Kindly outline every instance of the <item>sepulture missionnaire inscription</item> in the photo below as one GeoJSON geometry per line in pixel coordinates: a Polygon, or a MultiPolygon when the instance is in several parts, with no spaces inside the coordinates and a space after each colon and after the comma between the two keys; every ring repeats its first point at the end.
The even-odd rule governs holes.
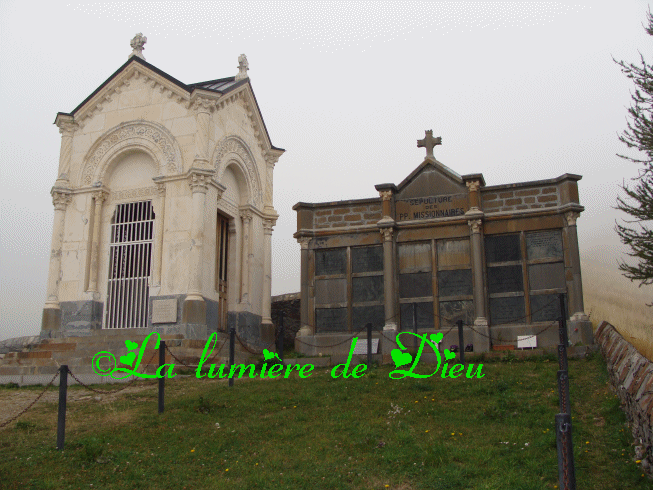
{"type": "Polygon", "coordinates": [[[424,220],[428,219],[461,216],[465,214],[469,209],[468,198],[467,194],[453,194],[449,195],[445,195],[422,197],[406,199],[400,199],[396,201],[396,215],[398,221],[417,220],[424,220]]]}

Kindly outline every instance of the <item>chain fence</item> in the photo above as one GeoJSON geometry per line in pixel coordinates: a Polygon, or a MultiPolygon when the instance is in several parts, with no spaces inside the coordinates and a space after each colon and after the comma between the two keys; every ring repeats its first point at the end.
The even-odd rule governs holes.
{"type": "Polygon", "coordinates": [[[60,373],[58,369],[57,371],[50,381],[44,388],[29,405],[27,405],[24,409],[14,416],[0,423],[0,429],[5,427],[12,422],[17,419],[25,413],[34,405],[37,403],[54,382],[60,373]]]}

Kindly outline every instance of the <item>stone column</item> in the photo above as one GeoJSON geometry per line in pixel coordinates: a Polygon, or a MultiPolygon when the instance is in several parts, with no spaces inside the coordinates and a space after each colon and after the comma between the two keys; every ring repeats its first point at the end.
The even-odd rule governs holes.
{"type": "Polygon", "coordinates": [[[94,211],[92,237],[91,248],[91,255],[89,275],[89,282],[88,291],[94,293],[98,292],[99,258],[102,209],[103,203],[108,196],[108,193],[104,191],[98,191],[93,194],[94,200],[94,211]]]}
{"type": "Polygon", "coordinates": [[[251,260],[252,256],[251,251],[250,228],[252,217],[252,211],[246,210],[241,212],[240,215],[242,222],[242,244],[241,248],[242,252],[241,283],[241,298],[240,302],[245,304],[249,303],[250,272],[251,266],[251,260]]]}
{"type": "Polygon", "coordinates": [[[56,121],[56,123],[62,136],[60,151],[59,170],[57,181],[58,186],[68,185],[69,177],[72,151],[72,143],[73,135],[78,126],[73,120],[72,116],[66,116],[58,115],[56,121]]]}
{"type": "Polygon", "coordinates": [[[580,343],[587,345],[594,343],[594,337],[591,323],[588,316],[584,311],[584,304],[579,250],[576,221],[581,214],[575,211],[565,212],[565,218],[567,241],[569,249],[570,266],[572,274],[572,287],[567,296],[569,304],[568,306],[571,316],[568,326],[568,338],[573,344],[580,343]]]}
{"type": "Polygon", "coordinates": [[[488,325],[486,310],[486,292],[484,282],[483,249],[482,242],[483,238],[482,229],[482,220],[479,216],[479,218],[467,220],[470,228],[470,244],[474,283],[473,289],[475,313],[473,342],[474,346],[474,352],[489,352],[490,348],[490,333],[488,325]]]}
{"type": "Polygon", "coordinates": [[[53,188],[51,193],[55,210],[54,215],[53,232],[51,242],[51,253],[47,286],[47,295],[42,317],[42,335],[49,337],[51,332],[60,329],[61,317],[58,295],[58,289],[61,276],[61,260],[65,219],[65,210],[71,199],[69,191],[53,188]]]}
{"type": "Polygon", "coordinates": [[[264,272],[263,298],[262,307],[262,324],[272,324],[271,313],[271,242],[273,227],[277,221],[267,219],[263,221],[264,239],[264,251],[265,255],[264,272]]]}
{"type": "Polygon", "coordinates": [[[393,239],[393,227],[387,227],[380,230],[383,237],[383,243],[384,261],[383,265],[384,277],[384,309],[385,323],[383,329],[382,352],[382,357],[383,363],[387,363],[392,362],[391,351],[397,347],[396,341],[397,329],[397,319],[398,311],[394,288],[395,282],[394,274],[395,268],[395,255],[393,239]]]}
{"type": "Polygon", "coordinates": [[[184,304],[182,316],[182,322],[186,324],[197,324],[202,325],[206,324],[206,304],[202,296],[203,276],[202,257],[204,225],[204,211],[206,194],[211,174],[207,171],[203,172],[192,168],[189,174],[189,184],[192,194],[192,217],[190,234],[191,242],[191,247],[189,255],[189,281],[188,292],[184,304]]]}
{"type": "Polygon", "coordinates": [[[155,184],[157,189],[157,201],[155,221],[156,228],[155,231],[154,256],[152,274],[152,286],[161,286],[162,257],[163,243],[163,237],[165,230],[165,192],[166,190],[164,182],[159,182],[155,184]]]}
{"type": "Polygon", "coordinates": [[[301,262],[300,285],[300,323],[301,327],[298,333],[299,336],[303,336],[314,335],[314,329],[309,323],[309,252],[309,244],[312,238],[308,237],[299,237],[298,240],[301,246],[301,262]]]}
{"type": "Polygon", "coordinates": [[[277,162],[281,153],[277,150],[268,150],[265,155],[266,167],[266,179],[264,201],[265,209],[265,213],[270,215],[275,213],[273,205],[273,174],[276,162],[277,162]]]}

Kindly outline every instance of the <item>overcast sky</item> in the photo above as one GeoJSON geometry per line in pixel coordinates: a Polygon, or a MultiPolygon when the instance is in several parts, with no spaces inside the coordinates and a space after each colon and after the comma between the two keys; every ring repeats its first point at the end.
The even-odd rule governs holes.
{"type": "Polygon", "coordinates": [[[613,208],[621,182],[637,175],[637,166],[614,156],[625,149],[616,137],[625,127],[632,86],[611,58],[638,61],[640,52],[653,62],[652,41],[642,28],[649,2],[639,0],[561,2],[40,2],[0,0],[0,338],[38,334],[45,297],[53,208],[49,192],[56,178],[61,135],[53,124],[57,111],[70,112],[126,61],[131,51],[129,40],[140,31],[148,38],[144,53],[146,60],[185,84],[236,75],[238,54],[247,53],[250,78],[273,144],[287,150],[275,167],[274,204],[280,215],[273,237],[273,294],[299,291],[299,246],[291,236],[296,229],[295,203],[375,197],[374,183],[401,182],[423,159],[426,152],[415,145],[429,128],[444,141],[435,151],[436,158],[460,174],[483,172],[487,185],[553,178],[565,173],[581,174],[580,199],[586,209],[578,223],[581,255],[598,259],[612,270],[623,251],[613,230],[618,214],[613,208]]]}

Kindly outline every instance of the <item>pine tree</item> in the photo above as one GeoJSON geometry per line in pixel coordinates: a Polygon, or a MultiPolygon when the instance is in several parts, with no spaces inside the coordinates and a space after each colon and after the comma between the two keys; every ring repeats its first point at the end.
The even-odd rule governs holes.
{"type": "MultiPolygon", "coordinates": [[[[641,65],[614,61],[621,67],[621,71],[635,83],[635,91],[632,95],[632,104],[628,111],[629,118],[626,130],[618,138],[629,148],[636,148],[644,158],[636,158],[629,156],[617,155],[622,158],[642,165],[638,177],[632,179],[635,183],[631,186],[623,184],[622,189],[626,196],[618,196],[616,208],[628,214],[632,219],[616,224],[616,230],[622,242],[630,248],[628,255],[637,259],[635,265],[629,265],[622,261],[618,267],[630,281],[640,281],[640,286],[653,284],[653,77],[653,65],[647,65],[640,52],[641,65]]],[[[653,16],[649,10],[647,17],[648,25],[644,30],[653,37],[653,16]]]]}

